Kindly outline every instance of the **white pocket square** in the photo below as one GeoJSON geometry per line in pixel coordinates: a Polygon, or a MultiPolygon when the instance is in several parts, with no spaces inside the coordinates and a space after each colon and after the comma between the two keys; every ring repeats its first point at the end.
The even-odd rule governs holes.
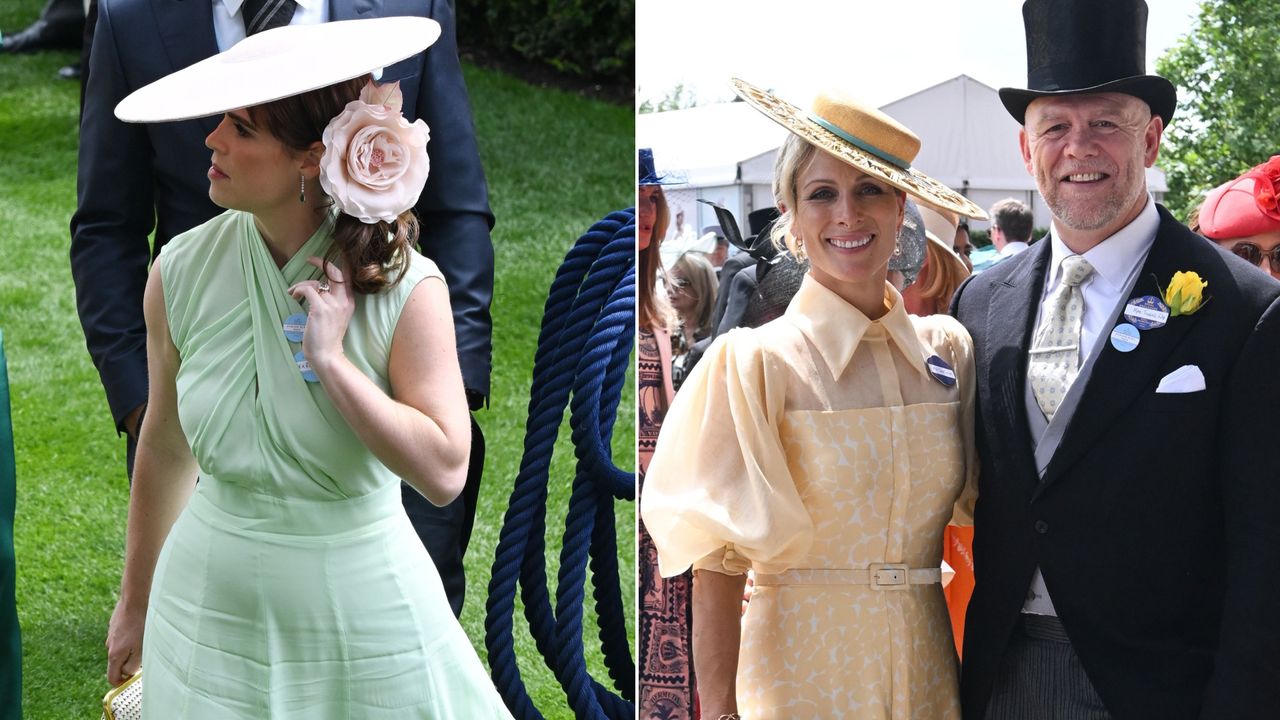
{"type": "Polygon", "coordinates": [[[1164,394],[1187,393],[1202,391],[1206,389],[1205,379],[1200,369],[1194,365],[1184,365],[1162,378],[1155,393],[1164,394]]]}

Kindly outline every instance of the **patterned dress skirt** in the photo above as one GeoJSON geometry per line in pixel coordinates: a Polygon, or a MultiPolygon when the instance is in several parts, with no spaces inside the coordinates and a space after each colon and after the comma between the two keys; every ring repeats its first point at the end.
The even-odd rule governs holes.
{"type": "MultiPolygon", "coordinates": [[[[659,576],[656,548],[641,521],[638,542],[639,606],[638,624],[640,665],[639,670],[640,689],[638,715],[641,720],[685,720],[695,718],[695,680],[692,663],[691,607],[692,597],[692,577],[690,571],[670,579],[659,576]]],[[[641,330],[638,357],[638,451],[640,492],[643,493],[644,473],[655,446],[668,401],[664,387],[663,373],[666,369],[659,350],[658,337],[641,330]]]]}

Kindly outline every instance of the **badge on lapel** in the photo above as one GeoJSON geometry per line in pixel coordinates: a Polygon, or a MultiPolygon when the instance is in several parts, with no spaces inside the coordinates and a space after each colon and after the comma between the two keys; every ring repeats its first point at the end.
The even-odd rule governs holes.
{"type": "Polygon", "coordinates": [[[945,386],[950,387],[954,386],[958,380],[955,371],[947,362],[937,355],[933,355],[927,359],[926,363],[930,373],[935,380],[945,386]]]}
{"type": "Polygon", "coordinates": [[[1126,353],[1136,349],[1141,339],[1141,333],[1161,328],[1173,317],[1194,314],[1212,298],[1203,296],[1203,290],[1209,285],[1194,271],[1178,271],[1159,296],[1147,295],[1131,298],[1125,305],[1123,316],[1126,322],[1118,324],[1111,332],[1110,343],[1117,351],[1126,353]]]}

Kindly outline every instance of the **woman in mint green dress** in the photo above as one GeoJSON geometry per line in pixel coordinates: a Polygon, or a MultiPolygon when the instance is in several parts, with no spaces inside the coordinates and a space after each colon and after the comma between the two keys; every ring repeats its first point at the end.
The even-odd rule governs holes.
{"type": "Polygon", "coordinates": [[[469,419],[456,352],[447,287],[437,267],[412,249],[417,227],[410,208],[425,184],[427,127],[400,116],[398,87],[368,83],[368,72],[420,51],[434,39],[428,20],[400,18],[288,28],[256,34],[225,53],[140,90],[116,108],[124,120],[149,121],[224,114],[206,142],[212,153],[210,197],[228,211],[168,243],[153,266],[145,294],[150,386],[131,494],[124,578],[107,639],[109,680],[116,685],[144,666],[143,716],[154,720],[232,718],[381,719],[510,717],[448,604],[437,572],[401,507],[400,479],[443,506],[462,490],[468,462],[469,419]]]}

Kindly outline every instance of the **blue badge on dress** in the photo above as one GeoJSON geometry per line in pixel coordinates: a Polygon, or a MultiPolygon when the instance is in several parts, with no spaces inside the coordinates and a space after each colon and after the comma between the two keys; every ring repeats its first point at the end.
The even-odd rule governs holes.
{"type": "Polygon", "coordinates": [[[294,359],[301,373],[304,380],[311,383],[319,383],[318,377],[311,368],[302,351],[300,351],[294,354],[294,359]]]}
{"type": "Polygon", "coordinates": [[[1128,323],[1123,323],[1116,326],[1112,331],[1110,335],[1110,343],[1116,350],[1126,353],[1135,349],[1138,345],[1140,341],[1140,334],[1138,328],[1128,323]]]}
{"type": "Polygon", "coordinates": [[[307,314],[299,312],[292,315],[285,319],[283,323],[284,336],[290,341],[295,343],[302,342],[307,321],[307,314]]]}
{"type": "Polygon", "coordinates": [[[1156,296],[1147,295],[1130,299],[1127,303],[1124,310],[1124,318],[1141,332],[1162,327],[1167,323],[1170,314],[1168,306],[1156,296]]]}
{"type": "Polygon", "coordinates": [[[933,355],[927,359],[927,366],[930,373],[938,382],[946,386],[951,387],[956,384],[956,374],[949,364],[937,355],[933,355]]]}

